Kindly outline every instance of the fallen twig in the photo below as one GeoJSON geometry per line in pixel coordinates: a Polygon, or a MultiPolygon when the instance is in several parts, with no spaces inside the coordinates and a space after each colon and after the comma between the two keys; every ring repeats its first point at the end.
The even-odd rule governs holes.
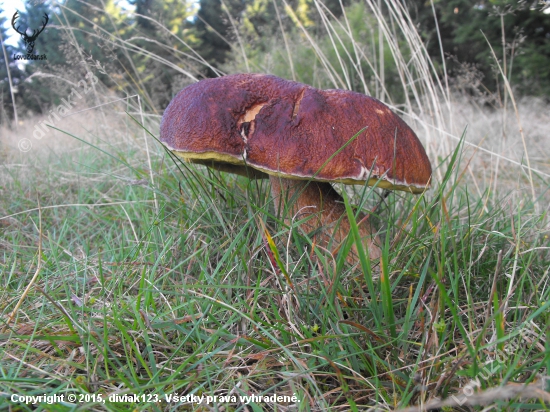
{"type": "Polygon", "coordinates": [[[538,399],[542,402],[546,403],[546,406],[550,406],[550,393],[543,390],[543,382],[540,381],[536,383],[526,384],[509,384],[495,388],[491,388],[484,391],[467,396],[464,394],[455,395],[445,399],[446,400],[435,399],[423,405],[394,410],[396,412],[420,412],[447,407],[486,405],[494,402],[498,400],[508,400],[516,398],[523,399],[538,399]]]}

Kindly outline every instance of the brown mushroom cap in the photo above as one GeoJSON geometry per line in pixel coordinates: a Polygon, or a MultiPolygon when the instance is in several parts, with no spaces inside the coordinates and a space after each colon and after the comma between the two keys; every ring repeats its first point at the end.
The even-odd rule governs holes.
{"type": "Polygon", "coordinates": [[[382,188],[403,190],[420,193],[430,186],[431,166],[423,146],[411,128],[385,105],[376,99],[355,92],[340,90],[319,90],[309,86],[269,75],[253,74],[237,74],[218,78],[202,80],[180,91],[166,109],[161,122],[161,141],[179,156],[191,161],[205,164],[223,170],[259,178],[275,175],[284,178],[314,180],[352,184],[377,184],[382,188]],[[345,147],[347,142],[363,128],[366,129],[345,147]],[[260,172],[253,172],[246,167],[255,169],[260,172]],[[327,164],[328,158],[337,153],[327,164]]]}

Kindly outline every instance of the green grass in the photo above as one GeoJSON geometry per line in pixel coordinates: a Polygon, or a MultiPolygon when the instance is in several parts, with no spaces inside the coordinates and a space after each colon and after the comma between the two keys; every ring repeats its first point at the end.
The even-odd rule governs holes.
{"type": "MultiPolygon", "coordinates": [[[[515,133],[502,111],[491,114],[473,105],[476,117],[497,129],[465,128],[456,97],[440,83],[417,35],[397,5],[395,22],[378,14],[375,2],[368,0],[368,18],[379,25],[364,42],[359,31],[366,6],[349,15],[351,28],[328,19],[325,30],[344,39],[335,46],[325,38],[287,36],[288,44],[263,52],[252,50],[243,60],[257,71],[272,71],[261,65],[276,53],[294,59],[291,76],[328,86],[355,88],[385,98],[418,131],[434,164],[434,186],[420,197],[396,191],[383,200],[379,189],[340,187],[352,228],[348,241],[335,257],[313,245],[308,235],[275,214],[268,180],[250,180],[175,161],[123,111],[142,114],[141,106],[95,108],[55,126],[59,129],[24,153],[2,146],[0,158],[0,408],[10,404],[10,395],[79,394],[85,402],[38,406],[43,410],[222,410],[341,410],[390,409],[429,402],[435,397],[471,398],[470,387],[481,391],[515,382],[539,384],[550,368],[550,266],[548,218],[548,176],[540,173],[548,159],[534,137],[524,147],[535,151],[533,177],[505,160],[492,165],[485,152],[472,153],[464,140],[489,135],[508,157],[505,147],[537,135],[529,131],[543,111],[524,121],[526,136],[515,133]],[[353,209],[371,210],[383,244],[381,261],[373,261],[359,248],[359,264],[350,268],[345,258],[359,237],[353,209]],[[172,395],[236,396],[238,400],[199,405],[165,401],[165,396],[172,395]],[[294,395],[298,401],[243,404],[238,395],[294,395]],[[112,394],[131,394],[161,399],[159,403],[108,402],[112,394]],[[457,147],[447,136],[459,138],[457,147]]],[[[500,409],[549,409],[540,399],[503,401],[494,399],[492,405],[500,409]]],[[[146,117],[146,129],[158,137],[158,118],[146,117]]],[[[33,134],[31,119],[11,139],[33,134]]],[[[18,404],[15,410],[34,410],[36,406],[18,404]]],[[[243,64],[237,56],[230,66],[236,69],[243,64]]],[[[515,112],[524,116],[521,102],[515,112]]]]}
{"type": "MultiPolygon", "coordinates": [[[[354,237],[335,259],[317,248],[312,255],[308,238],[273,215],[268,181],[254,181],[170,161],[157,146],[152,161],[157,186],[129,185],[129,179],[147,179],[146,160],[136,146],[121,164],[116,148],[100,151],[85,145],[80,152],[58,155],[21,154],[12,161],[30,165],[28,169],[2,165],[5,183],[1,206],[3,218],[0,268],[2,287],[2,355],[0,387],[3,394],[101,394],[105,398],[114,393],[147,394],[163,399],[166,394],[225,395],[274,394],[298,397],[297,410],[380,407],[415,404],[432,396],[455,394],[477,375],[482,389],[508,382],[535,382],[547,370],[550,354],[545,344],[550,310],[548,236],[546,215],[536,212],[529,198],[505,196],[496,203],[472,196],[461,178],[460,147],[442,169],[444,179],[422,197],[393,192],[376,212],[384,245],[381,262],[369,262],[365,254],[356,270],[344,262],[354,237]],[[5,322],[36,270],[39,257],[42,261],[38,278],[10,325],[5,322]],[[483,370],[492,361],[492,374],[483,370]],[[41,238],[41,256],[36,255],[41,238]],[[38,199],[42,208],[39,222],[38,199]]],[[[87,403],[96,410],[175,410],[177,403],[105,403],[87,403]]],[[[378,200],[370,188],[358,188],[355,200],[363,193],[367,205],[378,200]]],[[[230,410],[245,410],[240,402],[226,404],[230,410]]],[[[272,404],[256,404],[252,409],[276,409],[272,404]]]]}

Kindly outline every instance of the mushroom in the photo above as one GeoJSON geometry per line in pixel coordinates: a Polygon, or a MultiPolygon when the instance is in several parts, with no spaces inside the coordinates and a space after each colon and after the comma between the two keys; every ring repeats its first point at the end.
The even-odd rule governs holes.
{"type": "MultiPolygon", "coordinates": [[[[330,183],[377,185],[381,188],[420,193],[428,188],[431,176],[431,165],[422,144],[408,125],[385,105],[376,99],[355,92],[340,90],[320,90],[307,85],[264,74],[236,74],[218,78],[202,80],[181,90],[166,108],[160,125],[160,140],[166,147],[185,160],[253,178],[270,178],[277,214],[285,216],[286,224],[297,216],[306,232],[314,231],[315,243],[320,246],[338,248],[351,230],[342,198],[330,183]]],[[[360,233],[372,259],[380,256],[377,238],[366,215],[360,214],[358,220],[360,233]]]]}

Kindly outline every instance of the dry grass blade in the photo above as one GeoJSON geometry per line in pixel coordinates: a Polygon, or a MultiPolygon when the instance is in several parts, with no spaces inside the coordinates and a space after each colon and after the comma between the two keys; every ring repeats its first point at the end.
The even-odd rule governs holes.
{"type": "Polygon", "coordinates": [[[512,103],[522,142],[524,151],[524,155],[526,160],[530,184],[532,193],[533,202],[536,206],[537,200],[534,184],[531,165],[525,137],[518,109],[514,95],[511,86],[507,77],[492,47],[485,34],[483,34],[486,41],[490,49],[495,62],[499,70],[505,85],[508,94],[512,103]]]}
{"type": "Polygon", "coordinates": [[[470,396],[466,398],[466,395],[452,396],[444,400],[434,400],[429,402],[422,406],[418,406],[394,410],[396,412],[419,412],[451,407],[468,406],[488,405],[497,401],[504,401],[518,398],[524,400],[528,400],[537,399],[545,403],[547,408],[550,403],[550,393],[543,390],[540,382],[525,385],[519,384],[510,384],[496,388],[492,388],[470,396]]]}
{"type": "Polygon", "coordinates": [[[3,37],[0,29],[0,43],[2,44],[2,48],[4,59],[6,65],[8,80],[13,107],[14,111],[14,122],[16,129],[19,123],[18,119],[16,102],[14,94],[14,89],[11,76],[11,72],[9,68],[9,61],[6,50],[3,37]]]}
{"type": "Polygon", "coordinates": [[[48,209],[54,209],[66,207],[88,207],[107,206],[127,204],[138,203],[148,203],[155,202],[152,200],[140,200],[136,201],[130,201],[110,202],[91,204],[63,204],[50,206],[40,207],[29,209],[19,212],[4,216],[0,217],[0,220],[7,219],[20,215],[32,212],[37,210],[48,209]]]}
{"type": "Polygon", "coordinates": [[[20,298],[15,307],[8,317],[2,331],[3,333],[9,325],[13,320],[22,304],[39,275],[41,269],[42,251],[42,216],[39,197],[37,199],[38,204],[39,224],[38,252],[37,255],[37,265],[36,270],[34,275],[28,284],[20,298]]]}

